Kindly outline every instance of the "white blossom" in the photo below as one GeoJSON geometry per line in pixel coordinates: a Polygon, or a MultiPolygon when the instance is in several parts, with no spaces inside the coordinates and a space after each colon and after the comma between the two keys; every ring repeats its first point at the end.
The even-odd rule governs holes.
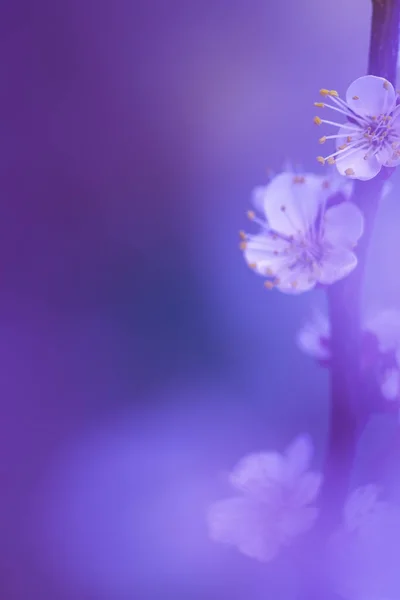
{"type": "Polygon", "coordinates": [[[330,329],[330,322],[327,316],[321,312],[315,310],[313,313],[312,318],[308,319],[297,333],[296,339],[298,347],[306,354],[318,360],[330,360],[331,354],[329,344],[331,332],[330,329]]]}
{"type": "Polygon", "coordinates": [[[398,506],[380,499],[380,489],[374,485],[367,485],[355,490],[349,497],[344,510],[343,524],[332,536],[329,546],[331,575],[336,589],[345,600],[398,600],[400,596],[400,571],[398,564],[400,553],[400,510],[398,506]]]}
{"type": "Polygon", "coordinates": [[[237,494],[233,497],[220,501],[211,507],[208,517],[210,535],[214,540],[236,546],[243,554],[262,561],[268,561],[274,558],[282,547],[291,543],[293,539],[311,528],[317,516],[317,509],[313,504],[318,494],[322,476],[309,470],[313,450],[311,442],[307,436],[298,436],[283,454],[275,452],[267,452],[249,455],[243,458],[230,475],[230,482],[237,494]]]}
{"type": "Polygon", "coordinates": [[[320,94],[330,102],[315,102],[316,107],[331,109],[348,120],[344,124],[318,117],[313,118],[316,125],[326,124],[340,128],[336,134],[321,137],[319,141],[323,144],[328,140],[332,139],[336,140],[336,151],[324,157],[320,156],[316,159],[321,163],[336,164],[339,173],[355,179],[366,180],[373,178],[380,172],[382,166],[391,167],[400,164],[400,108],[397,102],[397,95],[391,83],[385,79],[371,75],[367,75],[359,78],[350,85],[346,93],[346,100],[341,99],[337,91],[324,89],[320,90],[320,94]]]}
{"type": "MultiPolygon", "coordinates": [[[[387,400],[400,401],[400,311],[393,309],[386,309],[365,320],[364,329],[376,337],[379,353],[392,355],[391,364],[383,369],[380,383],[382,395],[387,400]]],[[[328,317],[321,312],[314,311],[312,317],[305,322],[298,332],[296,339],[298,347],[305,353],[317,360],[325,361],[330,359],[330,350],[329,346],[330,334],[330,323],[328,317]]]]}
{"type": "Polygon", "coordinates": [[[393,358],[393,364],[384,369],[381,385],[381,389],[382,395],[389,401],[400,401],[400,311],[393,309],[388,309],[379,312],[367,321],[366,330],[371,332],[376,335],[379,351],[384,354],[391,354],[393,358]]]}
{"type": "Polygon", "coordinates": [[[248,235],[241,233],[242,240],[241,247],[248,265],[257,273],[267,278],[266,288],[274,287],[286,293],[299,293],[312,289],[317,284],[331,284],[349,274],[357,266],[357,258],[353,250],[363,231],[364,222],[362,213],[354,204],[348,201],[327,208],[326,203],[332,193],[329,180],[313,174],[295,175],[287,171],[276,176],[264,188],[256,188],[253,199],[257,206],[263,208],[264,218],[259,220],[251,210],[248,214],[249,218],[261,226],[261,232],[255,235],[248,235]]]}

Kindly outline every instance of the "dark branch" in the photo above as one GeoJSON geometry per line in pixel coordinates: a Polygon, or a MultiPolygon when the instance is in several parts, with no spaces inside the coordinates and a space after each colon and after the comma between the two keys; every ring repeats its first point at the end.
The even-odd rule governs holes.
{"type": "MultiPolygon", "coordinates": [[[[363,377],[360,371],[361,332],[360,323],[362,285],[369,244],[384,180],[389,175],[388,170],[383,170],[379,176],[368,182],[356,181],[353,200],[363,211],[365,219],[365,231],[357,250],[359,265],[350,276],[330,288],[328,295],[332,334],[331,399],[330,431],[327,450],[325,470],[325,478],[321,501],[321,512],[322,523],[327,529],[340,519],[343,504],[348,491],[350,474],[353,465],[357,441],[360,433],[368,417],[362,395],[363,377]]],[[[400,19],[400,0],[373,0],[373,5],[368,73],[384,77],[395,85],[400,19]]]]}

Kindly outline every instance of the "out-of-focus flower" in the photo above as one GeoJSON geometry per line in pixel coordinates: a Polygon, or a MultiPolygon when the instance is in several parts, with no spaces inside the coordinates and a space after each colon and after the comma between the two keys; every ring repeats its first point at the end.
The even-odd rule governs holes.
{"type": "Polygon", "coordinates": [[[385,79],[371,75],[367,75],[359,78],[350,85],[346,93],[346,100],[341,99],[337,91],[324,89],[320,90],[321,95],[332,102],[315,102],[316,107],[331,109],[347,118],[347,122],[342,124],[329,120],[321,119],[318,115],[314,119],[314,124],[319,125],[325,123],[339,128],[338,133],[334,135],[322,136],[319,141],[323,144],[329,139],[336,139],[336,151],[325,157],[320,156],[316,159],[321,163],[336,164],[339,173],[354,179],[367,180],[376,176],[383,166],[390,167],[397,166],[400,162],[400,109],[397,103],[397,96],[392,84],[385,79]]]}
{"type": "Polygon", "coordinates": [[[349,497],[344,510],[344,517],[342,526],[333,534],[329,544],[331,573],[335,587],[342,597],[348,600],[394,600],[400,597],[400,571],[398,567],[398,558],[400,554],[400,508],[389,502],[379,499],[380,491],[376,485],[368,485],[355,490],[349,497]]]}
{"type": "Polygon", "coordinates": [[[241,248],[248,264],[254,271],[267,279],[265,286],[270,289],[274,287],[286,293],[300,293],[312,289],[317,283],[330,284],[348,275],[357,265],[357,258],[353,249],[363,232],[364,220],[361,211],[349,200],[326,209],[326,203],[331,193],[328,180],[313,174],[296,175],[286,172],[276,176],[263,188],[257,188],[253,200],[259,206],[263,206],[264,220],[258,219],[253,211],[248,212],[249,218],[261,226],[261,233],[254,235],[248,235],[242,232],[241,248]]]}
{"type": "Polygon", "coordinates": [[[298,436],[283,454],[275,452],[252,454],[243,458],[230,475],[230,482],[239,495],[220,501],[211,507],[208,517],[210,535],[214,540],[236,546],[244,554],[261,561],[268,561],[274,558],[282,547],[291,543],[293,539],[311,528],[317,516],[317,509],[313,504],[318,494],[321,483],[321,475],[309,470],[313,450],[311,440],[306,436],[298,436]]]}
{"type": "Polygon", "coordinates": [[[314,311],[312,318],[305,322],[301,329],[298,331],[296,339],[298,347],[305,353],[319,361],[325,361],[329,360],[331,356],[330,343],[330,322],[327,316],[319,311],[314,311]]]}
{"type": "Polygon", "coordinates": [[[376,335],[379,350],[384,357],[383,364],[383,370],[381,388],[382,395],[388,400],[393,401],[400,401],[400,311],[393,309],[389,309],[378,313],[366,323],[366,329],[376,335]]]}
{"type": "MultiPolygon", "coordinates": [[[[379,363],[379,381],[383,397],[388,400],[396,401],[400,399],[400,311],[393,309],[387,309],[379,312],[365,321],[364,334],[372,334],[376,342],[378,352],[377,359],[379,363]]],[[[328,362],[330,358],[330,323],[328,317],[320,312],[314,311],[312,318],[305,322],[297,334],[297,345],[302,351],[319,361],[328,362]]]]}

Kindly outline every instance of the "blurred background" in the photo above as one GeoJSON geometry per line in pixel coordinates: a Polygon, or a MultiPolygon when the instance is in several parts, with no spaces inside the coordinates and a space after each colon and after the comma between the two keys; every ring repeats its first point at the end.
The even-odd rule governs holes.
{"type": "MultiPolygon", "coordinates": [[[[295,598],[295,589],[284,557],[267,568],[208,540],[205,518],[207,505],[229,493],[224,476],[245,452],[284,447],[298,433],[309,431],[316,445],[316,466],[322,459],[327,429],[327,375],[297,349],[294,336],[315,304],[324,305],[321,291],[294,297],[264,290],[262,281],[247,269],[238,248],[238,230],[245,228],[252,187],[266,183],[267,167],[278,171],[287,158],[319,173],[317,133],[312,123],[314,104],[321,86],[345,91],[348,84],[366,71],[370,10],[369,0],[322,2],[315,0],[68,0],[15,0],[2,6],[0,13],[1,191],[0,245],[2,390],[0,428],[0,595],[3,600],[191,600],[295,598]]],[[[365,293],[367,310],[400,306],[400,287],[393,268],[399,256],[395,219],[400,212],[394,187],[379,215],[365,293]]]]}

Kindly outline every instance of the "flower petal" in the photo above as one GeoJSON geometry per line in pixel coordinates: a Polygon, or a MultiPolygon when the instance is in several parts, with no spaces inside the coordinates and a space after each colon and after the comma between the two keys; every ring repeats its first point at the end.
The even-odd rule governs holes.
{"type": "Polygon", "coordinates": [[[353,531],[360,527],[374,510],[378,507],[379,503],[378,499],[381,492],[380,488],[374,484],[367,484],[369,485],[362,486],[353,491],[347,499],[344,510],[344,518],[345,524],[349,531],[353,531]]]}
{"type": "Polygon", "coordinates": [[[316,219],[322,201],[327,193],[323,186],[324,178],[311,174],[306,174],[299,179],[291,173],[281,173],[274,178],[267,187],[264,198],[264,208],[266,218],[271,228],[277,232],[288,236],[307,231],[316,219]]]}
{"type": "Polygon", "coordinates": [[[377,313],[367,321],[365,328],[368,331],[372,332],[378,338],[379,348],[382,352],[395,351],[400,348],[400,311],[393,309],[387,309],[377,313]]]}
{"type": "Polygon", "coordinates": [[[247,263],[259,274],[265,277],[274,274],[287,264],[288,260],[287,256],[284,252],[288,247],[289,243],[279,238],[274,239],[266,232],[257,235],[249,236],[246,245],[244,252],[244,256],[247,263]]]}
{"type": "Polygon", "coordinates": [[[268,514],[263,506],[245,498],[236,497],[221,501],[211,507],[208,514],[208,521],[210,537],[216,541],[237,546],[242,553],[250,557],[265,562],[269,561],[275,557],[279,550],[279,539],[273,534],[275,527],[274,518],[270,517],[270,524],[268,521],[268,514]],[[271,525],[271,530],[267,529],[269,524],[271,525]]]}
{"type": "Polygon", "coordinates": [[[284,459],[282,455],[276,452],[265,452],[263,453],[256,453],[248,455],[241,459],[232,472],[230,476],[230,481],[233,486],[242,492],[249,493],[260,498],[264,498],[266,493],[268,493],[271,487],[284,480],[285,476],[285,468],[284,459]]]}
{"type": "Polygon", "coordinates": [[[294,502],[299,506],[303,506],[311,503],[316,500],[316,496],[317,497],[320,490],[323,479],[322,474],[313,472],[307,472],[300,478],[298,482],[294,491],[294,502]]]}
{"type": "Polygon", "coordinates": [[[381,164],[376,157],[377,156],[372,155],[366,159],[365,158],[367,151],[366,149],[360,149],[352,153],[352,151],[344,152],[338,156],[335,164],[340,174],[351,179],[367,180],[371,179],[377,175],[381,169],[381,164]]]}
{"type": "Polygon", "coordinates": [[[313,445],[310,436],[303,434],[296,437],[292,443],[288,447],[285,452],[286,461],[286,469],[292,479],[296,479],[302,475],[309,467],[313,453],[313,445]]]}
{"type": "Polygon", "coordinates": [[[284,293],[295,295],[308,291],[314,288],[317,282],[316,276],[304,271],[299,268],[295,270],[288,268],[278,270],[279,284],[275,286],[280,291],[284,293]]]}
{"type": "Polygon", "coordinates": [[[259,186],[253,189],[252,196],[252,203],[258,212],[264,213],[265,212],[264,208],[265,200],[265,194],[268,186],[264,185],[266,186],[259,186]]]}
{"type": "Polygon", "coordinates": [[[346,93],[346,102],[351,109],[358,114],[364,116],[377,116],[382,113],[386,114],[392,110],[395,104],[396,96],[395,91],[391,83],[383,78],[371,75],[367,75],[359,78],[350,85],[346,93]]]}
{"type": "Polygon", "coordinates": [[[335,246],[341,245],[351,249],[355,245],[363,233],[364,225],[364,216],[358,207],[353,202],[345,201],[328,209],[325,214],[324,221],[324,236],[327,242],[335,246]]]}
{"type": "MultiPolygon", "coordinates": [[[[327,180],[329,187],[329,196],[333,196],[337,194],[342,194],[346,200],[349,200],[351,196],[353,191],[354,183],[349,177],[344,177],[339,174],[337,169],[333,165],[332,167],[328,165],[328,175],[327,180]]],[[[348,132],[344,134],[347,135],[348,132]]]]}
{"type": "Polygon", "coordinates": [[[289,510],[284,514],[280,524],[280,529],[282,538],[282,542],[287,543],[297,536],[307,532],[311,529],[315,522],[318,515],[318,509],[314,507],[305,506],[307,507],[297,507],[293,510],[289,510]]]}
{"type": "Polygon", "coordinates": [[[385,399],[390,401],[394,401],[399,399],[400,384],[400,371],[396,368],[392,368],[394,369],[389,369],[385,372],[381,386],[381,392],[385,399]]]}
{"type": "Polygon", "coordinates": [[[321,340],[329,340],[330,334],[330,326],[329,319],[321,313],[315,313],[312,319],[306,323],[304,325],[299,331],[296,339],[298,347],[305,353],[319,360],[326,360],[330,358],[330,350],[328,346],[321,343],[321,340]]]}
{"type": "Polygon", "coordinates": [[[357,265],[357,256],[352,252],[344,248],[334,248],[326,252],[318,279],[321,284],[331,284],[347,276],[357,265]]]}

